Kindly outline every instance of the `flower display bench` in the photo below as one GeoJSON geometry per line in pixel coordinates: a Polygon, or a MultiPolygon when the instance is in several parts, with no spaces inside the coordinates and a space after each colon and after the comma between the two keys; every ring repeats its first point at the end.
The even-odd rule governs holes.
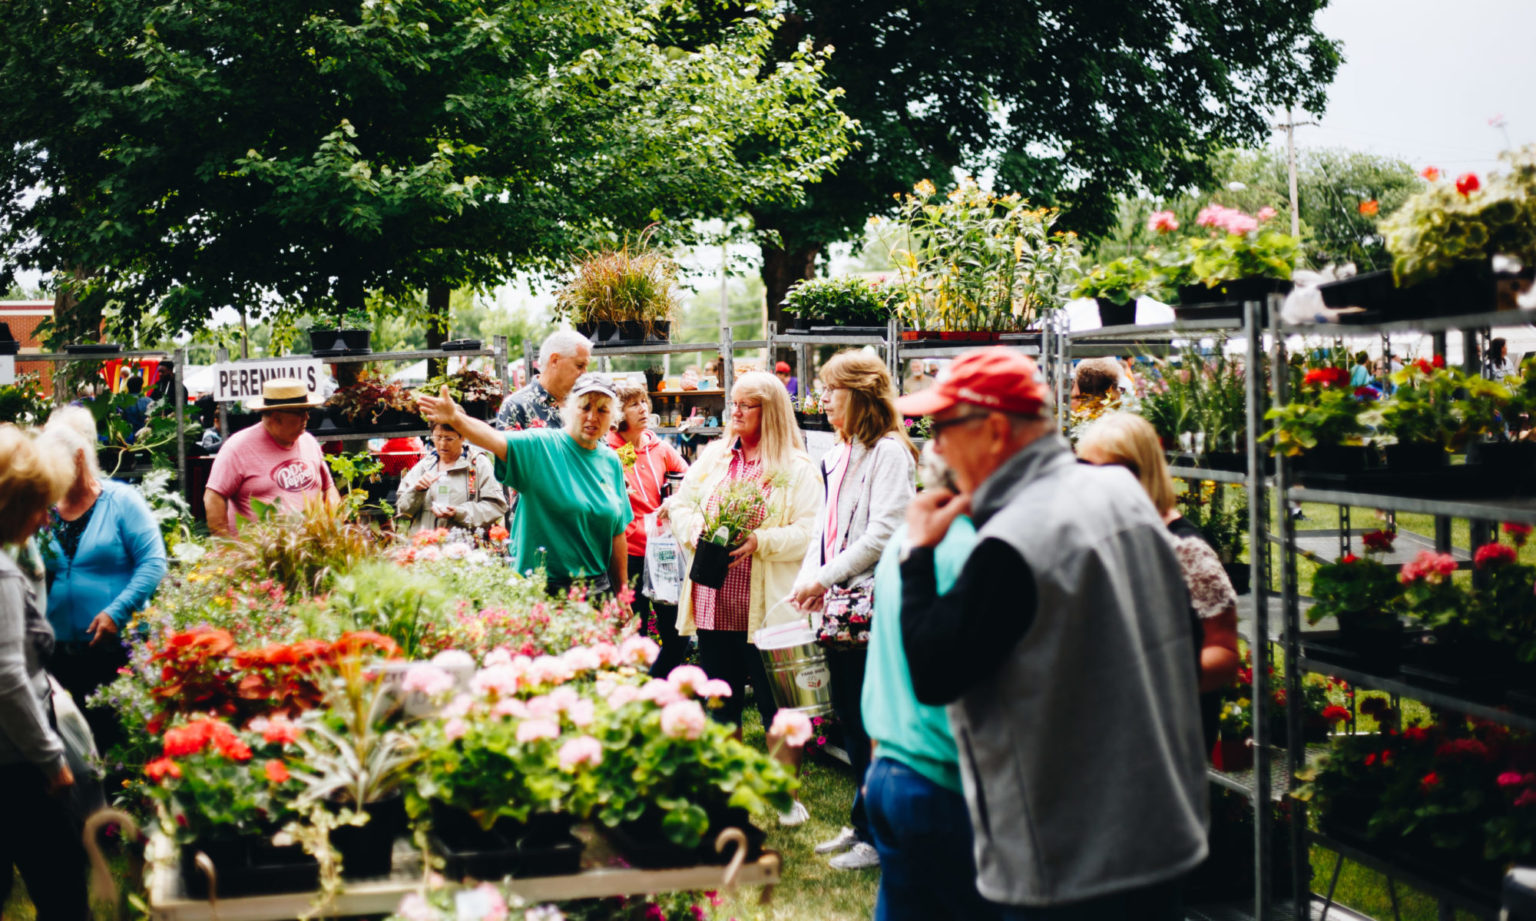
{"type": "MultiPolygon", "coordinates": [[[[771,897],[771,888],[780,881],[782,862],[779,853],[768,851],[752,861],[733,859],[730,864],[663,869],[596,867],[565,875],[514,879],[506,885],[507,892],[535,903],[679,891],[726,889],[736,886],[764,886],[764,901],[771,897]]],[[[317,892],[302,892],[246,896],[228,899],[191,899],[185,895],[179,873],[176,844],[157,832],[150,837],[146,870],[150,917],[155,921],[272,921],[309,915],[316,911],[317,892]]],[[[404,896],[421,888],[422,882],[421,854],[402,839],[396,843],[395,871],[387,878],[349,882],[322,914],[328,917],[382,915],[394,912],[404,896]]],[[[728,828],[717,841],[717,847],[731,847],[741,832],[728,828]]],[[[448,888],[460,888],[458,883],[448,882],[448,888]]]]}

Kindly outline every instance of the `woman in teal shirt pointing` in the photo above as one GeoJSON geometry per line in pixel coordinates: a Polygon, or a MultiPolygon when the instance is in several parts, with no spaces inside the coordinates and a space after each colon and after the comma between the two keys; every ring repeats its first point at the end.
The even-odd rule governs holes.
{"type": "Polygon", "coordinates": [[[450,425],[469,442],[493,453],[496,479],[519,493],[512,529],[515,569],[525,573],[543,566],[551,594],[564,591],[579,580],[597,594],[627,585],[627,541],[624,533],[633,516],[625,485],[622,463],[606,441],[617,403],[615,389],[600,375],[584,374],[576,380],[563,409],[564,429],[530,429],[505,433],[466,415],[443,388],[439,397],[418,397],[418,405],[428,422],[450,425]]]}

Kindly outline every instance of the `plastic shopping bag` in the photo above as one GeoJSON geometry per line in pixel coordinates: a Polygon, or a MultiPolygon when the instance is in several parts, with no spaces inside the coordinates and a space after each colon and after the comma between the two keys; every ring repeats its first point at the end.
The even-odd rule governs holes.
{"type": "Polygon", "coordinates": [[[682,569],[680,548],[669,527],[658,527],[653,513],[646,516],[647,544],[643,589],[646,595],[655,601],[665,604],[677,604],[679,598],[682,569]]]}

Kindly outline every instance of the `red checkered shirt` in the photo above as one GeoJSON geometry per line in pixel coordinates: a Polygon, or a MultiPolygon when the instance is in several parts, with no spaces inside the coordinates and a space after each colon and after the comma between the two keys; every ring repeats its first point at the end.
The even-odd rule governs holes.
{"type": "MultiPolygon", "coordinates": [[[[718,590],[694,584],[692,615],[697,629],[746,632],[749,627],[749,620],[752,560],[750,556],[746,561],[729,569],[723,585],[718,590]]],[[[734,480],[762,480],[763,464],[761,458],[750,462],[745,460],[739,447],[732,448],[732,456],[726,476],[706,503],[705,518],[714,513],[718,507],[718,491],[734,480]]],[[[753,530],[760,525],[767,510],[763,506],[751,522],[753,530]]]]}

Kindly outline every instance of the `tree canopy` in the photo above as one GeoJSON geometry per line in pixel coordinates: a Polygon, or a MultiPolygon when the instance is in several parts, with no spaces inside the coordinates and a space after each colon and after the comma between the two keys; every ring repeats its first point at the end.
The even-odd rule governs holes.
{"type": "Polygon", "coordinates": [[[81,298],[80,329],[91,329],[104,308],[130,324],[156,309],[172,330],[194,328],[220,306],[239,306],[257,316],[278,306],[335,313],[362,306],[368,290],[391,296],[495,282],[519,267],[551,263],[584,246],[656,220],[679,221],[790,201],[844,156],[849,125],[823,75],[825,55],[774,37],[780,22],[768,16],[724,20],[686,44],[669,37],[709,10],[681,11],[669,0],[523,0],[488,5],[464,0],[198,0],[13,0],[0,45],[0,275],[23,267],[59,273],[81,298]]]}
{"type": "Polygon", "coordinates": [[[920,4],[882,0],[852,4],[835,0],[792,0],[774,7],[788,20],[778,39],[783,52],[805,39],[836,50],[828,65],[829,79],[847,93],[840,104],[859,124],[857,149],[833,174],[811,188],[805,202],[753,208],[758,228],[778,232],[783,247],[768,247],[765,269],[770,305],[776,305],[790,282],[807,275],[824,244],[849,238],[869,215],[890,211],[893,197],[926,177],[945,189],[955,169],[992,175],[998,192],[1019,192],[1035,203],[1064,207],[1066,227],[1090,234],[1107,230],[1114,221],[1117,194],[1138,191],[1170,194],[1203,180],[1209,156],[1222,148],[1253,145],[1268,133],[1276,111],[1289,105],[1319,113],[1340,59],[1337,44],[1318,32],[1313,20],[1328,0],[1238,0],[1216,4],[1193,0],[936,0],[920,4]]]}

